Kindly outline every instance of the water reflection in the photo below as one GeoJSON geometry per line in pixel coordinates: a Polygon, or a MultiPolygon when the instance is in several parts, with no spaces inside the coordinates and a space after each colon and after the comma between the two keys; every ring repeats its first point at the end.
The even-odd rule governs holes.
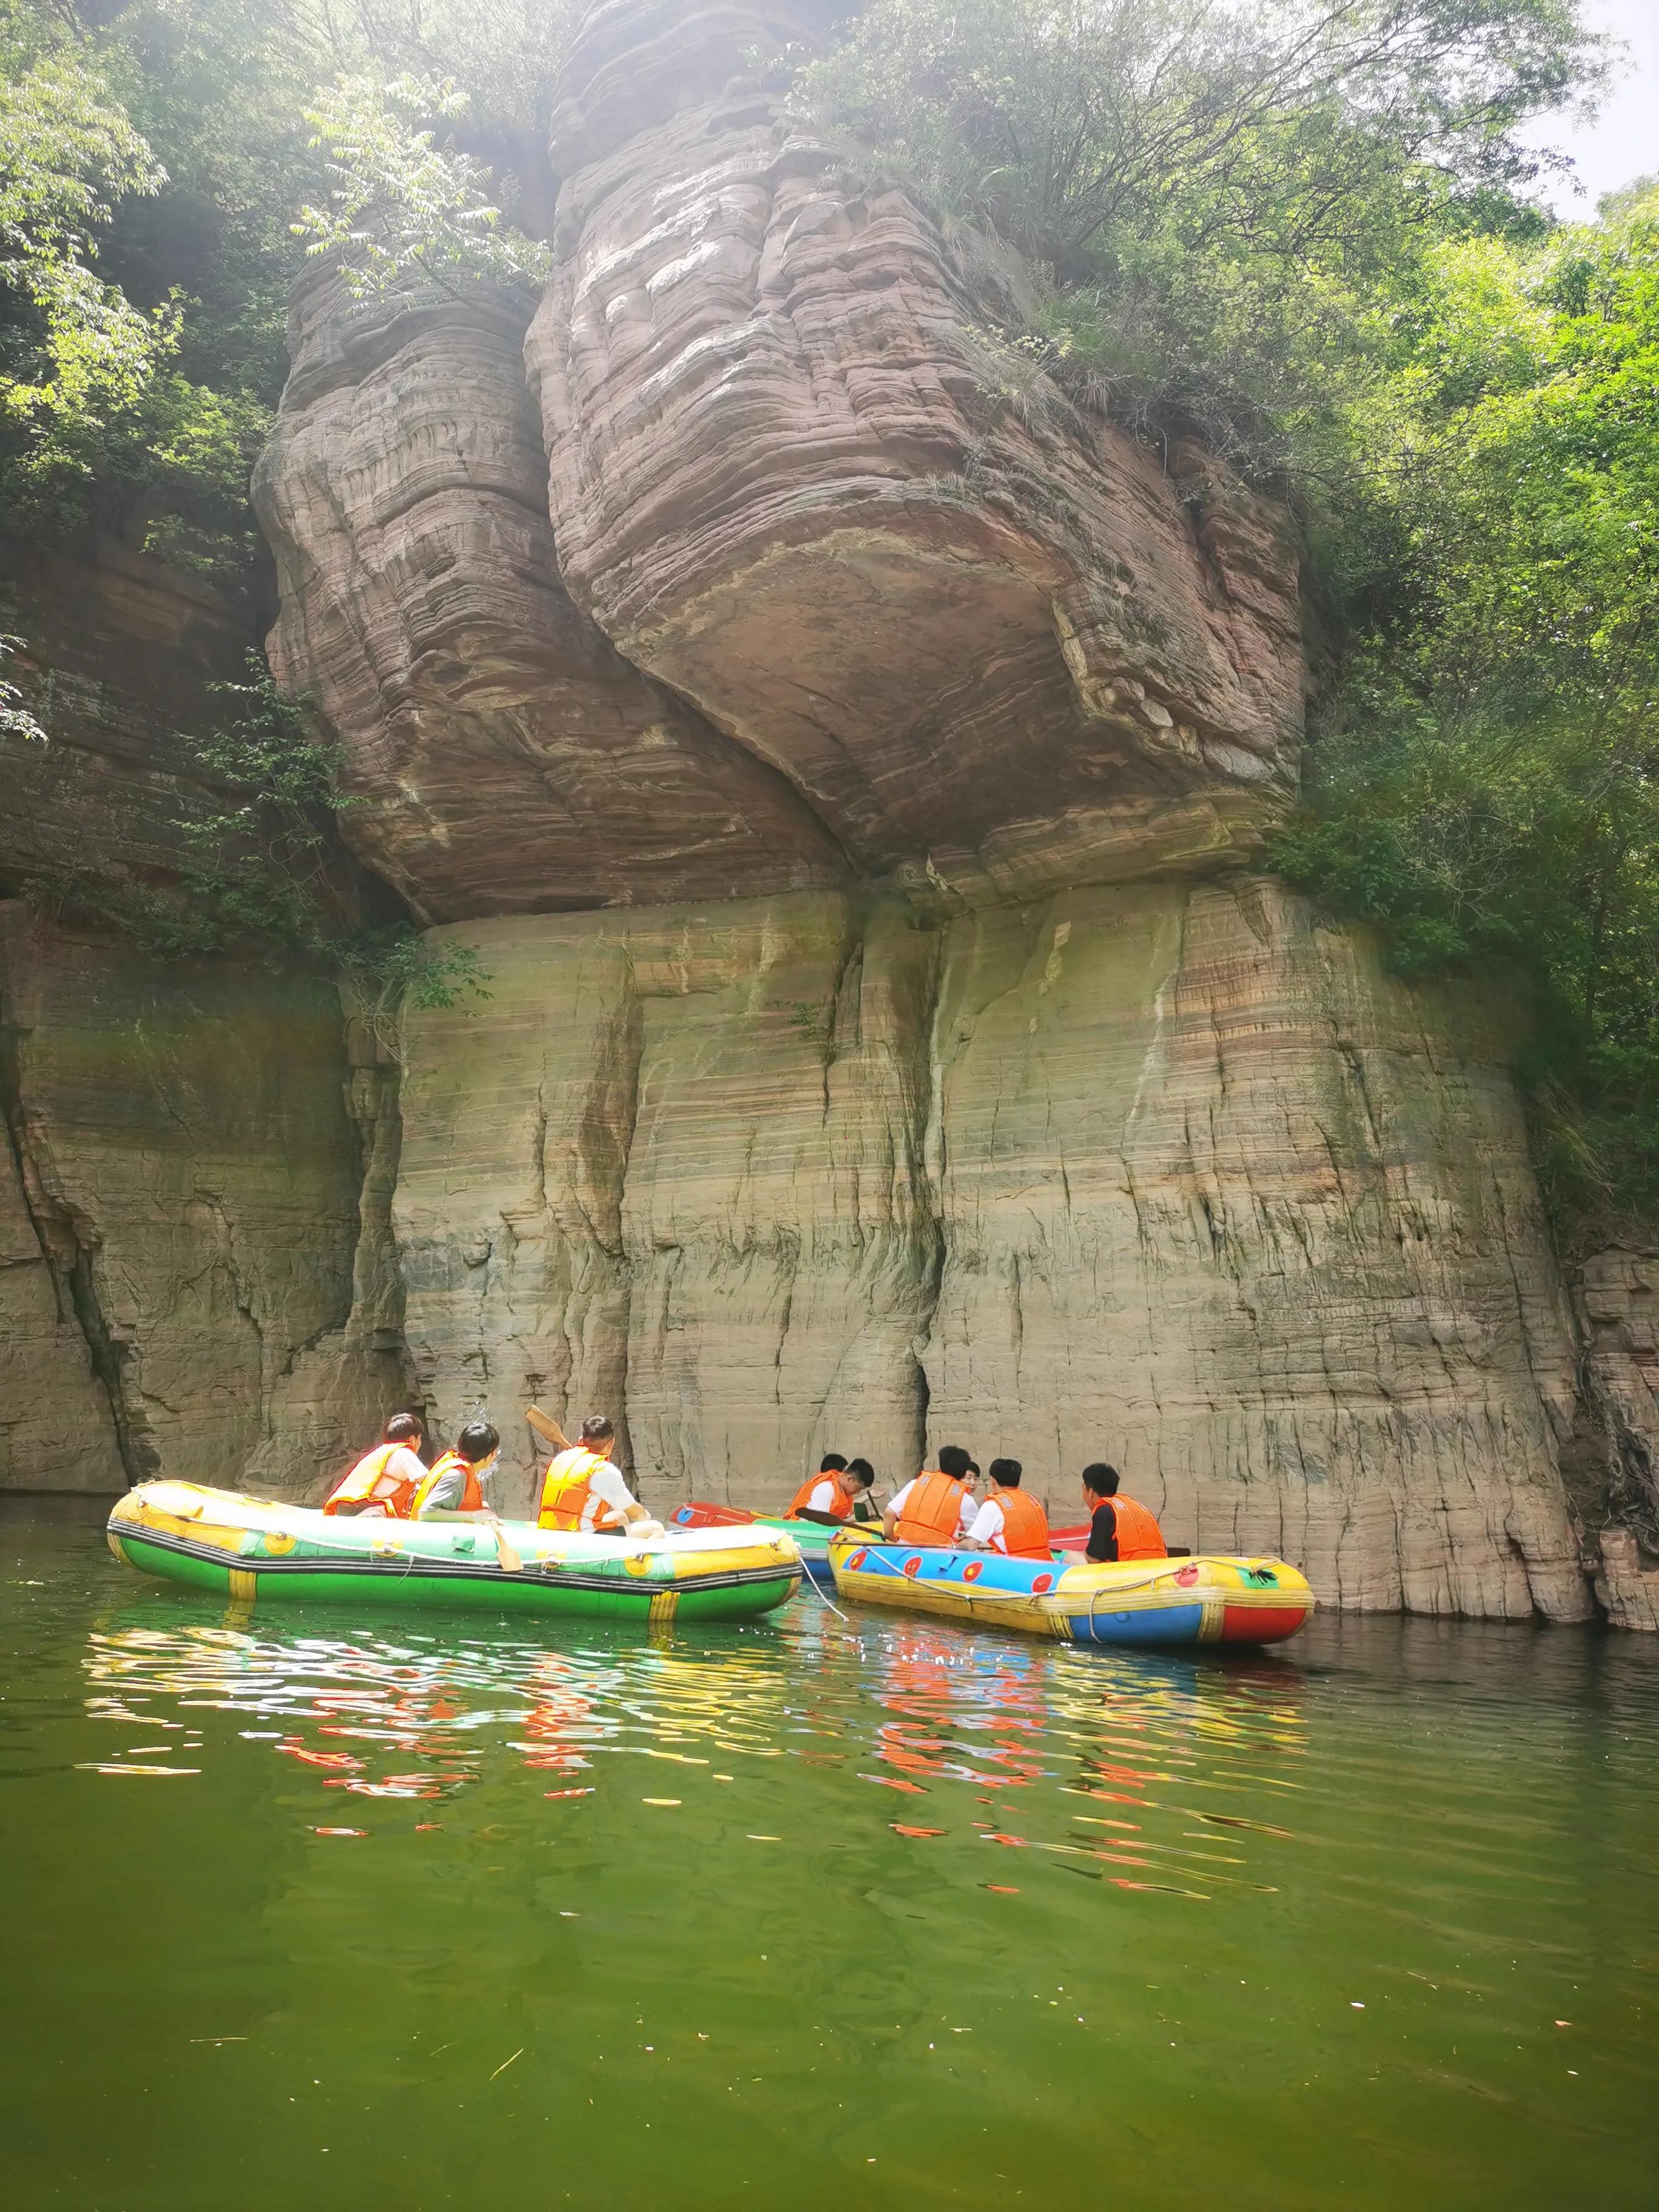
{"type": "MultiPolygon", "coordinates": [[[[799,1606],[770,1634],[736,1632],[706,1640],[608,1638],[557,1650],[511,1632],[325,1634],[264,1620],[210,1626],[147,1604],[88,1634],[83,1659],[88,1718],[133,1736],[92,1768],[200,1775],[235,1744],[259,1745],[315,1784],[322,1825],[329,1794],[434,1805],[516,1771],[550,1800],[599,1795],[615,1786],[652,1804],[680,1805],[684,1787],[732,1781],[741,1763],[780,1760],[841,1802],[848,1783],[916,1801],[914,1811],[870,1808],[870,1819],[915,1844],[949,1836],[1039,1857],[1085,1878],[1203,1902],[1219,1887],[1276,1891],[1253,1866],[1261,1845],[1295,1843],[1280,1802],[1303,1789],[1308,1759],[1301,1668],[1285,1660],[1237,1666],[1182,1657],[1115,1657],[899,1620],[837,1625],[799,1606]],[[204,1748],[197,1715],[212,1711],[238,1723],[204,1748]],[[678,1771],[635,1790],[641,1762],[678,1771]]],[[[986,1858],[983,1886],[1017,1891],[986,1858]]]]}

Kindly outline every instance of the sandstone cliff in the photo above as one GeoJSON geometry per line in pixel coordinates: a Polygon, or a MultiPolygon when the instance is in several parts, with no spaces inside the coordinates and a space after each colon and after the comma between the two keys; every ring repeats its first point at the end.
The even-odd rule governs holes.
{"type": "Polygon", "coordinates": [[[790,113],[764,81],[764,55],[817,24],[812,0],[679,9],[608,0],[577,39],[554,114],[556,274],[541,300],[361,304],[325,270],[295,296],[293,380],[258,489],[283,586],[276,665],[325,704],[366,799],[347,830],[424,915],[459,926],[492,975],[488,1005],[411,1020],[393,1218],[414,1370],[445,1427],[486,1407],[507,1426],[522,1500],[532,1463],[517,1406],[612,1407],[647,1495],[778,1503],[825,1443],[861,1446],[894,1478],[951,1434],[1018,1454],[1059,1508],[1082,1461],[1106,1453],[1190,1541],[1283,1548],[1343,1604],[1576,1619],[1591,1602],[1557,1461],[1576,1408],[1574,1325],[1541,1218],[1507,1064],[1514,1026],[1473,994],[1409,992],[1249,866],[1295,782],[1304,681],[1293,530],[1191,447],[1151,451],[1074,407],[1006,345],[1024,281],[1006,257],[945,235],[917,198],[790,113]]]}
{"type": "Polygon", "coordinates": [[[865,1450],[890,1478],[945,1439],[1018,1452],[1036,1489],[1069,1509],[1077,1468],[1105,1452],[1187,1541],[1285,1552],[1330,1599],[1355,1606],[1577,1619],[1589,1605],[1554,1461],[1573,1409],[1573,1341],[1504,1065],[1513,1038],[1473,997],[1410,993],[1269,882],[1082,890],[929,924],[902,902],[819,896],[474,926],[496,994],[477,1018],[430,1015],[411,1024],[404,1161],[395,1207],[415,1366],[446,1425],[538,1395],[557,1409],[623,1406],[634,1464],[655,1503],[694,1493],[775,1505],[807,1457],[834,1443],[865,1450]]]}
{"type": "Polygon", "coordinates": [[[205,793],[179,732],[214,726],[213,683],[239,677],[252,635],[246,616],[187,579],[106,543],[77,560],[9,547],[0,573],[5,626],[27,638],[27,696],[51,743],[0,738],[0,1310],[5,1385],[0,1395],[0,1488],[110,1492],[156,1473],[308,1492],[404,1389],[397,1286],[384,1280],[388,1152],[395,1163],[395,1094],[372,1046],[306,978],[225,961],[158,962],[103,929],[54,922],[50,906],[90,872],[105,884],[167,883],[186,862],[180,803],[205,793]]]}
{"type": "MultiPolygon", "coordinates": [[[[651,1504],[699,1493],[776,1505],[826,1444],[865,1449],[890,1482],[946,1440],[1016,1452],[1059,1511],[1083,1461],[1109,1455],[1181,1540],[1285,1552],[1331,1602],[1504,1617],[1583,1618],[1597,1514],[1576,1518],[1560,1464],[1590,1423],[1637,1467],[1652,1430],[1646,1277],[1607,1261],[1571,1300],[1550,1249],[1509,1066],[1520,1016],[1476,989],[1409,989],[1260,872],[1261,838],[1294,792],[1306,675],[1290,523],[1190,446],[1146,448],[1072,404],[1007,343],[1025,279],[769,90],[763,57],[822,24],[816,0],[606,0],[577,39],[554,113],[556,275],[541,298],[358,300],[321,265],[295,291],[290,385],[256,488],[281,586],[272,665],[320,706],[348,757],[347,837],[417,914],[481,951],[490,997],[407,1021],[402,1084],[357,1024],[192,975],[162,988],[119,956],[10,924],[12,1192],[1,1284],[55,1382],[51,1433],[14,1431],[14,1459],[59,1465],[85,1433],[111,1466],[240,1464],[247,1480],[301,1488],[369,1426],[408,1369],[444,1431],[486,1409],[507,1434],[508,1504],[527,1501],[533,1458],[518,1409],[611,1407],[651,1504]],[[258,1070],[246,1097],[219,1081],[232,1054],[258,1070]],[[118,1038],[120,1088],[87,1077],[118,1038]]],[[[1659,1618],[1614,1534],[1600,1584],[1614,1619],[1659,1618]]]]}

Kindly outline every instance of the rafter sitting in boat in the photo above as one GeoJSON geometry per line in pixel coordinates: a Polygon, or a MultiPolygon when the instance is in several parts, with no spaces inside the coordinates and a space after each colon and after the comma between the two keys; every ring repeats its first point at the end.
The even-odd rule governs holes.
{"type": "Polygon", "coordinates": [[[628,1488],[626,1478],[608,1455],[615,1440],[615,1423],[605,1413],[591,1413],[583,1422],[579,1443],[556,1453],[545,1473],[538,1522],[542,1528],[599,1534],[628,1530],[639,1536],[663,1535],[662,1524],[652,1519],[628,1488]]]}
{"type": "Polygon", "coordinates": [[[883,1517],[884,1541],[928,1546],[954,1546],[966,1538],[976,1515],[973,1492],[973,1463],[968,1452],[958,1446],[945,1446],[939,1451],[938,1469],[924,1471],[899,1491],[890,1501],[883,1517]]]}
{"type": "Polygon", "coordinates": [[[324,1513],[333,1516],[410,1518],[411,1501],[428,1472],[417,1454],[425,1434],[422,1416],[409,1411],[395,1413],[386,1422],[380,1443],[362,1456],[347,1473],[321,1507],[324,1513]]]}
{"type": "Polygon", "coordinates": [[[865,1516],[857,1511],[873,1483],[873,1468],[863,1459],[847,1460],[836,1452],[823,1456],[817,1476],[809,1478],[796,1492],[783,1517],[838,1525],[865,1516]]]}

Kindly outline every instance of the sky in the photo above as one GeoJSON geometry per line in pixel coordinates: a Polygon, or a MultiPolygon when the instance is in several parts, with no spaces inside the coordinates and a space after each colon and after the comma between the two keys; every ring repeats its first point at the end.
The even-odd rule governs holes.
{"type": "Polygon", "coordinates": [[[1543,183],[1543,196],[1559,216],[1583,221],[1594,216],[1598,198],[1644,174],[1659,172],[1659,0],[1588,0],[1583,13],[1590,27],[1623,39],[1628,50],[1622,71],[1595,120],[1575,127],[1569,117],[1559,116],[1541,121],[1522,135],[1531,146],[1564,150],[1572,160],[1580,191],[1571,177],[1543,183]]]}

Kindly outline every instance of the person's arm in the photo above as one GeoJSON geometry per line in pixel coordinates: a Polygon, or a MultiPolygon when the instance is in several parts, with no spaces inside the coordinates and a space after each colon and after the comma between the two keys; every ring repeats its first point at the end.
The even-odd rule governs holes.
{"type": "Polygon", "coordinates": [[[499,1516],[488,1504],[476,1509],[465,1509],[458,1503],[465,1494],[465,1474],[459,1466],[444,1474],[434,1488],[420,1516],[422,1521],[479,1522],[499,1527],[499,1516]]]}
{"type": "Polygon", "coordinates": [[[988,1499],[979,1506],[971,1523],[961,1540],[965,1547],[987,1550],[994,1548],[995,1539],[1002,1528],[1001,1509],[992,1500],[988,1499]]]}
{"type": "Polygon", "coordinates": [[[1098,1504],[1091,1517],[1091,1533],[1085,1552],[1085,1558],[1093,1563],[1115,1563],[1118,1558],[1115,1509],[1110,1499],[1105,1499],[1098,1504]]]}
{"type": "Polygon", "coordinates": [[[656,1522],[640,1502],[633,1497],[620,1470],[607,1461],[594,1470],[589,1479],[590,1489],[615,1515],[620,1515],[625,1525],[642,1534],[653,1530],[661,1533],[659,1523],[656,1522]]]}
{"type": "Polygon", "coordinates": [[[883,1532],[884,1540],[890,1543],[896,1540],[896,1522],[907,1502],[914,1486],[914,1482],[903,1486],[889,1502],[883,1516],[883,1532]]]}
{"type": "Polygon", "coordinates": [[[794,1518],[831,1527],[841,1527],[841,1517],[832,1510],[836,1487],[830,1480],[826,1479],[815,1485],[806,1505],[797,1510],[794,1518]]]}
{"type": "Polygon", "coordinates": [[[417,1485],[424,1479],[427,1470],[412,1449],[406,1446],[399,1446],[392,1453],[375,1484],[373,1495],[377,1501],[393,1498],[401,1485],[417,1485]]]}
{"type": "Polygon", "coordinates": [[[454,1510],[465,1492],[465,1478],[460,1468],[453,1468],[441,1476],[429,1492],[417,1516],[422,1521],[452,1521],[466,1517],[454,1510]]]}

